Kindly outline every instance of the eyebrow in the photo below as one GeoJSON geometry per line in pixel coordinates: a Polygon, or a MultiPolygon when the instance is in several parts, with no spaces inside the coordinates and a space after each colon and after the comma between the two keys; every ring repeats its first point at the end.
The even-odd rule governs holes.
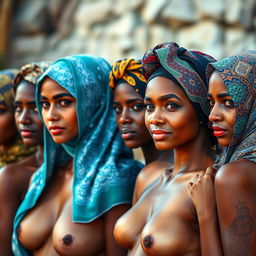
{"type": "MultiPolygon", "coordinates": [[[[51,98],[56,99],[64,97],[70,97],[74,98],[71,94],[67,93],[62,93],[55,95],[51,98]]],[[[47,97],[41,95],[40,98],[40,100],[47,100],[47,97]]]]}
{"type": "MultiPolygon", "coordinates": [[[[31,105],[33,105],[37,102],[33,101],[28,101],[30,102],[26,102],[26,104],[31,105]]],[[[22,104],[22,102],[18,101],[14,101],[14,104],[22,104]]]]}
{"type": "MultiPolygon", "coordinates": [[[[143,101],[143,99],[139,98],[132,98],[134,99],[129,99],[125,101],[125,102],[129,104],[130,103],[136,102],[139,101],[143,101]]],[[[113,104],[119,104],[119,102],[113,101],[113,104]]]]}
{"type": "MultiPolygon", "coordinates": [[[[229,93],[219,93],[221,94],[217,94],[217,98],[231,97],[229,93]]],[[[213,98],[213,97],[209,92],[207,95],[208,97],[213,98]]]]}
{"type": "MultiPolygon", "coordinates": [[[[171,98],[175,98],[181,101],[183,100],[176,95],[174,94],[168,94],[166,95],[161,96],[157,99],[160,101],[164,101],[171,98]]],[[[152,99],[148,97],[145,97],[144,100],[148,101],[152,101],[152,99]]]]}

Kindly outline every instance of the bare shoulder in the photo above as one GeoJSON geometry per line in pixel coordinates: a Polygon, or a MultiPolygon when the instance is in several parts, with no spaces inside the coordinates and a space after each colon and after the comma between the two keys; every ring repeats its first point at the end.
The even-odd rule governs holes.
{"type": "Polygon", "coordinates": [[[6,185],[4,186],[9,188],[17,186],[22,187],[24,182],[26,183],[29,181],[30,177],[34,170],[31,166],[30,163],[33,156],[28,157],[22,160],[22,161],[11,164],[8,165],[0,169],[0,186],[6,185]]]}
{"type": "Polygon", "coordinates": [[[228,188],[237,187],[235,188],[241,187],[254,188],[256,191],[256,163],[244,159],[240,159],[242,160],[231,162],[221,167],[217,172],[215,179],[215,187],[220,188],[224,187],[228,188]]]}
{"type": "Polygon", "coordinates": [[[134,203],[137,201],[145,189],[147,187],[151,184],[162,174],[163,170],[165,170],[171,168],[172,168],[172,164],[170,162],[160,161],[154,161],[144,167],[140,172],[137,177],[136,182],[134,194],[134,203]]]}

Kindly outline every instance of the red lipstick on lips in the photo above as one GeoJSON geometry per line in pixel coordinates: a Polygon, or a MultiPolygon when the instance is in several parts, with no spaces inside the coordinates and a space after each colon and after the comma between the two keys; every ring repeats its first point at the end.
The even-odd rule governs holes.
{"type": "Polygon", "coordinates": [[[170,133],[162,130],[152,130],[151,132],[153,139],[157,141],[164,140],[166,138],[170,135],[170,133]]]}
{"type": "Polygon", "coordinates": [[[56,135],[58,135],[62,133],[63,129],[62,127],[55,126],[51,126],[50,125],[49,130],[51,133],[51,134],[56,135]]]}
{"type": "Polygon", "coordinates": [[[219,137],[223,136],[227,131],[227,130],[222,128],[218,126],[212,126],[214,136],[219,137]]]}

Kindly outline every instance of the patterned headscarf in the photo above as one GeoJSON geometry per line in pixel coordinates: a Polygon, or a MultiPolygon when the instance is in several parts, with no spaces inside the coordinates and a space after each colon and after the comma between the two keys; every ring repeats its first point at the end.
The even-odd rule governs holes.
{"type": "Polygon", "coordinates": [[[29,190],[15,217],[14,228],[13,248],[15,255],[29,255],[27,251],[22,248],[17,239],[17,229],[21,220],[25,215],[27,211],[35,206],[38,199],[46,187],[46,182],[52,174],[54,167],[60,160],[71,155],[74,160],[74,173],[72,203],[72,220],[77,223],[88,223],[99,217],[114,206],[131,202],[136,175],[143,166],[138,162],[132,159],[132,151],[125,147],[117,127],[115,119],[115,113],[111,106],[112,94],[108,85],[110,66],[104,59],[87,55],[78,55],[59,59],[50,66],[38,82],[36,92],[36,101],[39,112],[42,116],[42,107],[39,103],[40,97],[40,87],[44,78],[47,76],[54,80],[76,98],[76,104],[79,134],[75,139],[63,144],[56,144],[45,127],[44,133],[44,163],[34,176],[29,190]]]}
{"type": "Polygon", "coordinates": [[[21,68],[18,73],[14,79],[14,90],[17,86],[21,81],[22,80],[24,80],[32,84],[36,85],[37,81],[50,65],[50,62],[42,61],[44,62],[31,62],[33,63],[26,64],[23,66],[21,68]]]}
{"type": "Polygon", "coordinates": [[[133,87],[135,91],[139,93],[143,99],[145,95],[146,85],[146,80],[142,74],[142,64],[140,60],[135,60],[131,58],[127,58],[129,59],[120,60],[114,63],[111,70],[109,77],[109,86],[113,89],[119,84],[124,82],[127,83],[133,87]]]}
{"type": "MultiPolygon", "coordinates": [[[[13,142],[9,145],[8,144],[8,148],[0,146],[0,168],[9,164],[17,162],[32,154],[35,150],[34,148],[30,147],[24,145],[21,138],[18,136],[18,132],[17,131],[17,135],[13,142]]],[[[13,69],[6,69],[8,70],[4,70],[0,71],[0,102],[6,105],[11,110],[9,111],[13,111],[14,99],[13,80],[18,71],[19,70],[13,69]]]]}
{"type": "Polygon", "coordinates": [[[255,49],[250,51],[242,52],[230,57],[227,57],[217,62],[210,64],[207,69],[207,76],[209,77],[214,71],[218,71],[224,82],[224,84],[232,99],[233,100],[236,112],[236,116],[234,124],[234,133],[229,146],[225,148],[222,156],[217,165],[221,166],[229,162],[235,161],[242,158],[256,162],[256,99],[255,101],[256,93],[256,53],[255,49]]]}
{"type": "Polygon", "coordinates": [[[4,103],[5,104],[10,108],[12,108],[14,103],[14,97],[13,84],[13,80],[18,71],[19,70],[13,69],[6,69],[8,70],[4,70],[0,71],[0,102],[4,103]]]}
{"type": "MultiPolygon", "coordinates": [[[[208,63],[216,61],[213,57],[198,51],[189,51],[184,48],[180,47],[175,42],[166,42],[168,43],[163,43],[156,46],[152,49],[146,52],[142,60],[142,72],[147,80],[159,75],[159,71],[162,67],[169,73],[168,78],[174,81],[178,86],[182,88],[193,105],[199,119],[207,128],[208,124],[208,116],[210,111],[210,107],[207,98],[208,87],[205,72],[208,63]]],[[[217,141],[210,132],[210,137],[213,143],[217,141]]]]}

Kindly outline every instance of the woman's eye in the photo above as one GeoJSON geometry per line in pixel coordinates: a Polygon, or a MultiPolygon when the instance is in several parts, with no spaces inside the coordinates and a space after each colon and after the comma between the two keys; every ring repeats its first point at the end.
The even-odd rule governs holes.
{"type": "Polygon", "coordinates": [[[21,106],[14,106],[14,112],[16,113],[20,113],[22,110],[21,106]]]}
{"type": "Polygon", "coordinates": [[[72,101],[64,99],[62,100],[60,100],[59,104],[63,107],[67,107],[67,106],[71,105],[72,101]]]}
{"type": "Polygon", "coordinates": [[[225,105],[230,108],[233,108],[234,107],[234,103],[233,100],[225,100],[225,105]]]}
{"type": "Polygon", "coordinates": [[[179,105],[175,104],[177,103],[170,102],[166,104],[165,108],[169,111],[173,111],[177,109],[178,107],[179,109],[179,105]]]}
{"type": "Polygon", "coordinates": [[[210,100],[212,99],[208,100],[209,104],[211,108],[213,107],[215,103],[214,100],[210,100]]]}
{"type": "Polygon", "coordinates": [[[113,107],[116,113],[121,113],[122,111],[122,107],[118,105],[114,105],[113,107]]]}
{"type": "Polygon", "coordinates": [[[149,112],[154,110],[154,105],[150,103],[145,103],[146,111],[149,112]]]}
{"type": "Polygon", "coordinates": [[[132,106],[132,110],[137,111],[137,112],[142,111],[145,107],[145,105],[140,103],[137,103],[132,106]]]}
{"type": "Polygon", "coordinates": [[[49,107],[50,106],[49,102],[43,101],[41,101],[40,104],[42,107],[43,108],[45,109],[49,107]]]}

